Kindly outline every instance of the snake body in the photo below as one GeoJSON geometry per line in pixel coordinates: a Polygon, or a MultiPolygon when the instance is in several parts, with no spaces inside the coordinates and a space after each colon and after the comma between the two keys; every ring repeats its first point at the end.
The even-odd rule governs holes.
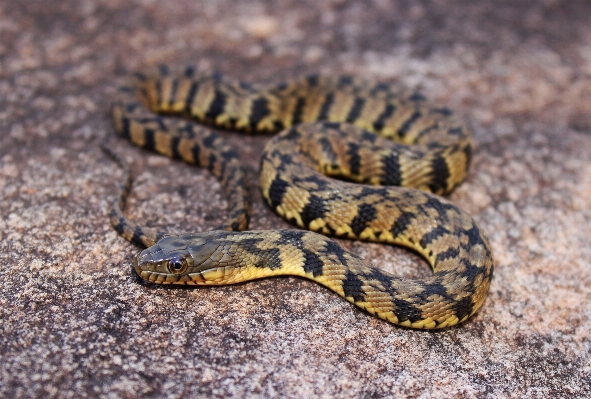
{"type": "Polygon", "coordinates": [[[429,107],[421,94],[395,92],[388,85],[344,77],[312,77],[272,86],[255,86],[213,74],[202,76],[189,67],[176,74],[163,67],[151,74],[137,74],[131,84],[120,89],[112,108],[116,131],[136,144],[207,168],[219,178],[229,200],[229,220],[214,231],[171,236],[138,226],[122,215],[132,178],[126,177],[119,201],[113,207],[110,218],[117,231],[128,240],[148,248],[136,256],[133,267],[147,281],[165,284],[210,285],[231,284],[275,275],[294,275],[311,279],[327,287],[363,309],[393,323],[414,328],[442,328],[464,321],[482,305],[493,276],[493,259],[489,242],[472,217],[436,194],[448,193],[465,178],[471,155],[471,137],[449,109],[429,107]],[[281,132],[268,143],[262,156],[260,183],[263,196],[269,206],[288,221],[312,231],[292,230],[248,231],[249,206],[243,173],[236,153],[213,131],[185,120],[164,117],[162,113],[189,116],[206,125],[248,132],[281,132]],[[429,261],[434,273],[427,279],[402,278],[386,273],[315,231],[341,237],[404,245],[417,251],[429,261]]]}

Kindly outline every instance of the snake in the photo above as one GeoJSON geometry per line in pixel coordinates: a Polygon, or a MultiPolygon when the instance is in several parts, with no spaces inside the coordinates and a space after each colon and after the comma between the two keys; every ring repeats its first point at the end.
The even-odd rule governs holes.
{"type": "Polygon", "coordinates": [[[150,283],[211,286],[237,283],[273,276],[299,276],[321,284],[367,312],[399,326],[422,329],[451,327],[468,319],[483,305],[493,276],[493,256],[489,241],[473,217],[440,195],[448,194],[465,179],[472,156],[472,134],[449,108],[433,106],[420,92],[397,89],[388,84],[349,76],[312,75],[276,84],[251,84],[216,73],[201,72],[191,66],[175,69],[164,66],[134,74],[117,92],[111,110],[116,132],[138,146],[206,168],[218,179],[228,200],[228,219],[211,231],[177,234],[169,234],[135,224],[123,212],[132,184],[132,174],[128,166],[118,196],[111,209],[110,220],[116,231],[128,241],[145,248],[134,257],[133,266],[139,276],[150,283]],[[248,230],[250,210],[246,177],[237,152],[213,128],[248,133],[273,133],[260,159],[260,186],[264,200],[279,216],[303,229],[248,230]],[[409,278],[387,273],[326,236],[400,245],[412,249],[424,257],[434,272],[426,278],[409,278]]]}

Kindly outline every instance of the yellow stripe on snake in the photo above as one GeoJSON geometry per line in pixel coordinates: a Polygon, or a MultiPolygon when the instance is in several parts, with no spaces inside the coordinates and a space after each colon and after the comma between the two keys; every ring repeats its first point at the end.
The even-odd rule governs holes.
{"type": "Polygon", "coordinates": [[[416,328],[440,328],[454,325],[467,319],[483,304],[494,272],[490,244],[480,228],[469,215],[436,194],[446,194],[465,179],[471,156],[471,137],[466,129],[447,108],[430,107],[419,93],[399,94],[386,84],[363,81],[349,77],[313,77],[271,86],[255,86],[213,74],[198,74],[191,66],[173,73],[163,66],[151,74],[136,74],[132,83],[119,89],[112,111],[117,132],[139,146],[207,168],[219,179],[228,198],[229,220],[211,232],[171,235],[138,226],[124,217],[123,210],[131,185],[131,174],[127,173],[119,200],[112,208],[111,220],[118,233],[133,243],[147,247],[135,257],[134,268],[147,281],[164,284],[207,285],[231,284],[270,276],[291,275],[304,277],[322,284],[369,313],[399,325],[416,328]],[[279,133],[267,145],[261,159],[260,184],[263,196],[270,207],[289,222],[313,231],[295,230],[242,231],[248,229],[249,205],[244,174],[237,154],[216,132],[183,119],[162,117],[162,113],[189,116],[206,125],[239,131],[279,133]],[[401,245],[414,249],[428,259],[434,275],[426,279],[404,278],[384,272],[324,236],[311,231],[342,237],[401,245]]]}

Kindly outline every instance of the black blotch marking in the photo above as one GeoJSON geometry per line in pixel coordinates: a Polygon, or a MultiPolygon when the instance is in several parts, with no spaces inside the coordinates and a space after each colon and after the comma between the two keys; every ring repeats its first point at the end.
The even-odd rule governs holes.
{"type": "Polygon", "coordinates": [[[390,85],[386,83],[380,82],[378,82],[372,89],[370,92],[371,94],[375,94],[381,91],[384,91],[388,92],[390,89],[390,85]]]}
{"type": "Polygon", "coordinates": [[[135,103],[130,103],[126,104],[125,108],[128,113],[132,113],[138,108],[142,106],[138,103],[134,102],[135,103]]]}
{"type": "Polygon", "coordinates": [[[304,263],[303,268],[306,273],[312,273],[314,277],[322,276],[324,263],[317,254],[305,248],[301,249],[304,256],[304,263]]]}
{"type": "Polygon", "coordinates": [[[327,240],[324,247],[321,252],[324,256],[328,257],[332,255],[336,256],[339,262],[346,266],[348,265],[348,259],[344,256],[346,252],[342,247],[335,242],[331,240],[327,240]]]}
{"type": "Polygon", "coordinates": [[[467,145],[463,150],[467,160],[466,159],[466,163],[467,167],[469,167],[472,159],[472,147],[471,145],[467,145]]]}
{"type": "Polygon", "coordinates": [[[392,300],[395,306],[394,312],[400,323],[408,320],[412,323],[423,319],[421,310],[413,305],[413,304],[403,300],[393,297],[392,300]]]}
{"type": "Polygon", "coordinates": [[[342,281],[342,286],[344,293],[345,297],[352,297],[355,302],[360,302],[365,301],[365,294],[362,289],[364,282],[360,280],[358,276],[348,269],[345,274],[345,280],[342,281]]]}
{"type": "Polygon", "coordinates": [[[146,75],[143,73],[139,72],[135,72],[134,74],[133,72],[133,76],[137,79],[141,81],[146,81],[147,79],[146,75]]]}
{"type": "Polygon", "coordinates": [[[250,92],[254,91],[254,90],[253,86],[249,83],[244,81],[240,81],[239,84],[240,88],[241,88],[245,90],[250,92]]]}
{"type": "Polygon", "coordinates": [[[330,142],[327,137],[322,137],[319,139],[319,143],[326,157],[330,162],[334,162],[337,158],[337,155],[334,150],[330,142]]]}
{"type": "Polygon", "coordinates": [[[296,142],[295,141],[300,138],[301,138],[301,134],[295,127],[291,127],[287,132],[281,135],[281,140],[292,141],[296,142]]]}
{"type": "Polygon", "coordinates": [[[342,124],[339,122],[323,122],[322,125],[322,127],[326,129],[341,130],[341,128],[342,124]]]}
{"type": "Polygon", "coordinates": [[[215,168],[215,165],[217,161],[217,156],[214,154],[212,153],[209,155],[207,169],[211,172],[213,173],[215,168]]]}
{"type": "Polygon", "coordinates": [[[193,77],[195,73],[195,69],[196,69],[194,65],[187,65],[184,72],[185,77],[189,78],[193,77]]]}
{"type": "Polygon", "coordinates": [[[269,102],[265,97],[260,97],[252,102],[251,111],[249,119],[249,124],[253,130],[257,128],[258,123],[264,118],[270,114],[269,106],[269,102]]]}
{"type": "Polygon", "coordinates": [[[438,263],[451,258],[455,258],[460,255],[459,254],[460,252],[458,248],[450,248],[444,252],[440,253],[436,256],[435,265],[439,264],[438,263]]]}
{"type": "Polygon", "coordinates": [[[277,243],[282,244],[290,244],[295,246],[298,248],[303,248],[303,243],[302,239],[304,235],[309,234],[305,231],[293,230],[279,230],[280,237],[277,243]]]}
{"type": "Polygon", "coordinates": [[[288,87],[288,83],[286,82],[282,82],[276,85],[274,90],[279,91],[281,91],[287,88],[288,87]]]}
{"type": "Polygon", "coordinates": [[[349,164],[352,175],[359,175],[361,166],[361,157],[359,153],[360,147],[357,143],[351,142],[348,145],[347,154],[349,157],[349,164]]]}
{"type": "Polygon", "coordinates": [[[140,226],[136,226],[132,237],[131,240],[132,243],[139,246],[144,246],[144,244],[141,238],[144,235],[142,230],[140,226]]]}
{"type": "Polygon", "coordinates": [[[195,143],[191,149],[191,150],[193,158],[195,164],[199,166],[201,165],[200,157],[201,149],[200,145],[196,144],[195,143]]]}
{"type": "Polygon", "coordinates": [[[450,210],[457,211],[457,209],[454,205],[450,204],[446,204],[437,199],[437,197],[429,196],[427,201],[418,208],[424,213],[428,215],[428,212],[425,212],[426,209],[432,209],[438,212],[438,218],[446,222],[448,219],[447,211],[450,210]]]}
{"type": "Polygon", "coordinates": [[[303,109],[304,109],[306,101],[305,98],[298,97],[296,105],[292,116],[292,124],[297,124],[302,122],[303,109]]]}
{"type": "Polygon", "coordinates": [[[407,121],[399,128],[398,133],[399,137],[404,137],[412,127],[413,124],[422,116],[421,112],[417,111],[415,111],[407,121]]]}
{"type": "Polygon", "coordinates": [[[346,118],[346,122],[348,123],[352,123],[356,120],[358,119],[362,112],[366,102],[366,100],[362,98],[358,97],[356,97],[354,103],[349,112],[346,118]]]}
{"type": "Polygon", "coordinates": [[[282,267],[282,264],[280,254],[280,250],[277,248],[264,249],[252,248],[250,252],[251,253],[256,256],[253,262],[253,266],[260,268],[268,268],[274,270],[282,267]]]}
{"type": "Polygon", "coordinates": [[[414,214],[411,212],[403,212],[396,220],[390,230],[393,236],[396,237],[403,234],[414,218],[414,214]]]}
{"type": "Polygon", "coordinates": [[[442,116],[449,116],[453,115],[453,111],[446,107],[443,108],[435,109],[432,110],[432,113],[444,115],[442,116]]]}
{"type": "Polygon", "coordinates": [[[332,106],[334,102],[334,94],[332,93],[327,93],[324,98],[324,101],[319,112],[317,119],[319,121],[328,119],[329,113],[332,106]]]}
{"type": "Polygon", "coordinates": [[[473,310],[474,305],[470,297],[465,297],[452,305],[452,309],[455,313],[459,320],[461,320],[471,314],[473,310]]]}
{"type": "Polygon", "coordinates": [[[426,135],[437,128],[437,125],[435,124],[431,126],[424,129],[419,132],[416,138],[416,143],[426,135]]]}
{"type": "Polygon", "coordinates": [[[431,182],[428,186],[430,190],[434,193],[439,193],[445,191],[447,187],[447,180],[450,176],[450,172],[447,163],[444,157],[440,155],[436,155],[431,163],[432,174],[433,178],[431,182]]]}
{"type": "Polygon", "coordinates": [[[396,106],[392,104],[387,104],[385,108],[374,123],[373,124],[373,128],[377,131],[381,131],[384,127],[387,120],[392,117],[396,110],[396,106]]]}
{"type": "Polygon", "coordinates": [[[285,125],[280,121],[273,121],[274,130],[278,132],[279,131],[283,130],[285,127],[285,125]]]}
{"type": "Polygon", "coordinates": [[[268,194],[271,202],[271,206],[275,209],[279,205],[282,203],[282,199],[286,191],[290,184],[287,182],[277,177],[273,181],[270,186],[268,194]]]}
{"type": "Polygon", "coordinates": [[[181,158],[181,154],[179,153],[179,149],[180,137],[178,136],[172,136],[171,139],[171,147],[173,154],[173,158],[181,158]]]}
{"type": "Polygon", "coordinates": [[[155,150],[155,131],[152,129],[145,128],[144,131],[144,147],[151,150],[155,150]]]}
{"type": "Polygon", "coordinates": [[[322,198],[312,194],[308,200],[308,202],[302,211],[301,214],[302,221],[306,227],[314,220],[319,218],[323,218],[328,209],[327,202],[322,198]]]}
{"type": "Polygon", "coordinates": [[[398,154],[391,154],[384,158],[383,157],[384,173],[384,177],[383,184],[385,185],[400,186],[402,181],[402,173],[398,154]]]}
{"type": "Polygon", "coordinates": [[[306,80],[308,84],[310,87],[314,87],[318,85],[319,81],[319,76],[317,75],[310,75],[306,77],[306,80]]]}
{"type": "Polygon", "coordinates": [[[227,99],[226,95],[222,92],[216,89],[214,98],[210,105],[208,110],[206,113],[205,117],[213,122],[222,112],[223,114],[227,99]]]}
{"type": "Polygon", "coordinates": [[[203,142],[204,146],[208,148],[212,148],[214,147],[214,143],[219,136],[217,134],[213,134],[213,132],[210,132],[210,133],[207,137],[203,138],[203,142]]]}
{"type": "Polygon", "coordinates": [[[464,132],[463,128],[459,127],[455,127],[457,128],[452,128],[448,129],[448,134],[451,135],[462,136],[464,132]]]}
{"type": "Polygon", "coordinates": [[[363,130],[361,134],[360,138],[362,141],[366,141],[373,144],[377,141],[378,135],[374,133],[370,132],[366,130],[363,130]]]}
{"type": "Polygon", "coordinates": [[[273,270],[281,267],[280,249],[276,248],[261,249],[256,246],[264,240],[260,238],[248,238],[240,241],[239,246],[243,253],[246,252],[254,256],[249,257],[252,261],[253,266],[260,268],[268,268],[273,270]]]}
{"type": "Polygon", "coordinates": [[[314,174],[301,178],[293,179],[299,183],[301,182],[306,183],[310,183],[315,184],[318,190],[324,190],[329,183],[330,182],[329,178],[325,177],[324,175],[318,174],[314,174]]]}
{"type": "Polygon", "coordinates": [[[170,72],[169,68],[167,65],[161,64],[159,65],[158,66],[158,70],[161,76],[168,76],[170,72]]]}
{"type": "Polygon", "coordinates": [[[422,94],[418,92],[414,92],[409,98],[408,96],[408,100],[416,102],[423,101],[427,100],[427,98],[422,94]]]}
{"type": "Polygon", "coordinates": [[[237,159],[239,159],[239,155],[236,150],[232,149],[230,149],[221,153],[222,158],[226,161],[228,162],[237,159]]]}
{"type": "Polygon", "coordinates": [[[126,117],[122,118],[122,127],[121,134],[124,138],[129,139],[131,138],[130,131],[130,119],[126,117]]]}
{"type": "Polygon", "coordinates": [[[157,104],[161,103],[163,102],[162,93],[162,84],[161,80],[156,80],[155,82],[156,98],[157,104]]]}
{"type": "Polygon", "coordinates": [[[467,243],[468,248],[477,245],[481,245],[486,248],[485,242],[483,241],[481,233],[479,229],[476,225],[473,225],[471,229],[464,231],[464,235],[465,234],[468,236],[469,240],[468,245],[467,243]]]}
{"type": "Polygon", "coordinates": [[[342,87],[347,85],[351,85],[353,82],[353,78],[350,76],[340,76],[337,85],[338,87],[342,87]]]}
{"type": "Polygon", "coordinates": [[[392,278],[391,276],[386,274],[380,270],[378,269],[371,269],[371,273],[366,273],[365,276],[367,280],[374,280],[380,282],[385,288],[389,288],[390,287],[392,282],[392,278]]]}
{"type": "Polygon", "coordinates": [[[174,79],[172,83],[172,86],[169,100],[168,102],[169,106],[172,106],[174,104],[176,97],[178,89],[178,85],[179,83],[178,79],[174,79]]]}
{"type": "Polygon", "coordinates": [[[351,227],[354,234],[358,236],[364,231],[368,224],[374,220],[377,214],[377,212],[374,206],[369,204],[362,204],[358,206],[358,211],[351,223],[351,227]]]}
{"type": "Polygon", "coordinates": [[[199,87],[199,83],[195,82],[192,82],[190,88],[190,89],[185,100],[185,110],[186,112],[190,112],[194,99],[199,87]]]}
{"type": "Polygon", "coordinates": [[[441,226],[437,226],[428,233],[427,233],[421,238],[420,243],[421,247],[425,248],[432,242],[445,235],[450,234],[449,230],[441,226]]]}
{"type": "MultiPolygon", "coordinates": [[[[114,228],[119,235],[123,235],[124,231],[124,227],[126,223],[125,219],[120,217],[118,222],[117,225],[114,226],[114,228]]],[[[116,210],[113,209],[111,212],[111,217],[112,217],[118,214],[117,213],[116,210]]]]}

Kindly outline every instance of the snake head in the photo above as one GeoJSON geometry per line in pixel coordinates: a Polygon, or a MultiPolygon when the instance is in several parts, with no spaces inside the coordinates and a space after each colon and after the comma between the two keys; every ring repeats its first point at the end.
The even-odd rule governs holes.
{"type": "Polygon", "coordinates": [[[219,269],[218,265],[220,258],[220,242],[207,233],[196,233],[198,234],[175,235],[166,236],[152,246],[138,253],[134,259],[134,267],[139,276],[150,282],[162,284],[206,284],[215,277],[210,272],[219,269]]]}

